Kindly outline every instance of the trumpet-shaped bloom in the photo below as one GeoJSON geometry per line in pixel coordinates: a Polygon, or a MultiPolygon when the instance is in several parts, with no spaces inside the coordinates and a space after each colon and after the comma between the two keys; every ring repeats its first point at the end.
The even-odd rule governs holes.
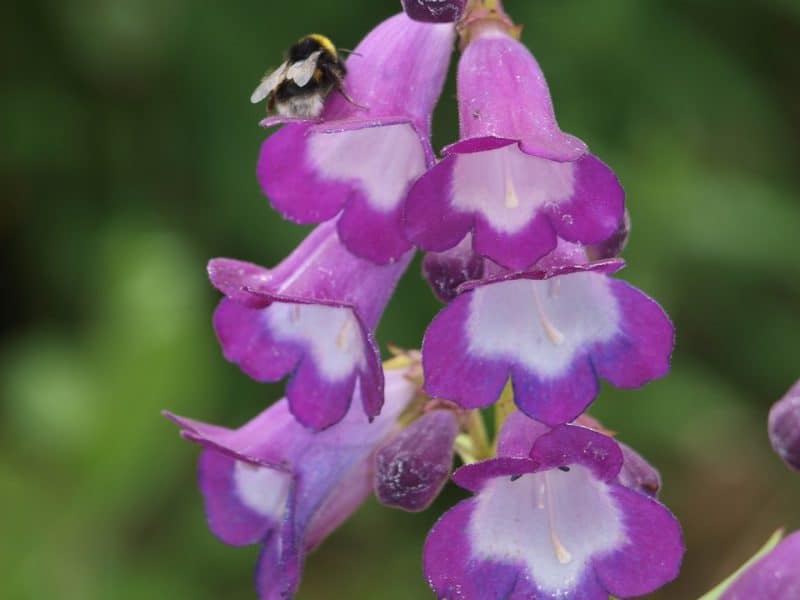
{"type": "Polygon", "coordinates": [[[213,285],[226,295],[214,314],[214,326],[226,358],[258,381],[277,381],[291,374],[287,392],[290,411],[306,426],[321,430],[339,421],[347,412],[354,389],[358,381],[364,410],[370,418],[380,413],[383,397],[383,380],[378,349],[373,332],[398,280],[411,260],[411,251],[393,264],[380,266],[354,256],[340,243],[334,223],[326,223],[314,230],[287,259],[271,270],[231,259],[215,259],[209,263],[209,274],[213,285]]]}
{"type": "Polygon", "coordinates": [[[770,440],[775,451],[790,468],[800,471],[800,380],[793,387],[782,399],[773,406],[770,412],[768,424],[770,440]]]}
{"type": "Polygon", "coordinates": [[[744,571],[721,596],[721,600],[788,600],[800,597],[800,532],[795,532],[780,542],[775,548],[744,571]]]}
{"type": "Polygon", "coordinates": [[[362,411],[354,407],[341,422],[323,432],[313,433],[298,423],[290,413],[287,400],[280,401],[236,431],[166,414],[180,426],[183,437],[204,446],[199,465],[199,482],[211,531],[225,543],[238,546],[260,543],[263,547],[257,568],[256,581],[260,597],[265,600],[285,599],[294,593],[299,583],[305,555],[317,546],[362,504],[372,491],[374,451],[398,431],[397,419],[416,393],[415,386],[399,371],[386,371],[386,404],[381,415],[370,423],[362,411]]]}
{"type": "Polygon", "coordinates": [[[416,512],[426,509],[441,491],[450,475],[454,452],[454,442],[459,430],[457,416],[452,410],[443,409],[430,411],[415,421],[376,454],[376,467],[375,490],[377,498],[385,505],[416,512]]]}
{"type": "Polygon", "coordinates": [[[547,85],[537,62],[524,46],[514,39],[499,25],[483,24],[459,60],[458,87],[461,141],[445,149],[445,158],[418,180],[411,190],[406,205],[406,231],[412,241],[424,250],[440,252],[457,245],[471,230],[475,251],[510,269],[524,270],[555,248],[558,239],[596,245],[615,234],[624,216],[624,193],[614,173],[588,151],[584,142],[559,130],[547,85]]]}
{"type": "MultiPolygon", "coordinates": [[[[346,92],[353,99],[352,103],[336,92],[330,95],[319,121],[289,123],[267,140],[262,147],[257,170],[262,187],[274,207],[287,218],[299,223],[317,223],[331,219],[341,212],[337,227],[343,243],[355,254],[378,263],[385,263],[400,259],[411,246],[405,236],[401,222],[402,204],[410,186],[434,161],[429,141],[433,108],[440,95],[453,47],[455,31],[452,24],[430,24],[413,21],[404,14],[399,14],[378,25],[358,46],[347,62],[346,92]]],[[[288,119],[276,116],[263,122],[264,126],[286,123],[288,119]]]]}
{"type": "Polygon", "coordinates": [[[425,544],[424,566],[427,579],[439,598],[451,600],[518,600],[543,599],[604,600],[611,594],[623,598],[649,593],[676,577],[684,550],[678,522],[665,507],[653,499],[621,484],[617,478],[623,465],[623,454],[614,439],[587,428],[565,425],[548,432],[542,425],[522,426],[517,417],[504,426],[497,458],[460,468],[454,476],[456,483],[476,495],[449,510],[434,526],[425,544]]]}
{"type": "Polygon", "coordinates": [[[573,421],[597,396],[600,376],[621,388],[635,388],[667,373],[674,342],[674,330],[667,316],[655,301],[625,282],[608,276],[625,264],[619,260],[608,260],[588,265],[549,266],[543,270],[494,275],[480,282],[470,282],[461,286],[461,293],[437,315],[426,332],[423,345],[423,361],[426,391],[432,396],[452,401],[466,408],[483,408],[496,401],[510,377],[517,406],[528,415],[551,426],[573,421]]]}

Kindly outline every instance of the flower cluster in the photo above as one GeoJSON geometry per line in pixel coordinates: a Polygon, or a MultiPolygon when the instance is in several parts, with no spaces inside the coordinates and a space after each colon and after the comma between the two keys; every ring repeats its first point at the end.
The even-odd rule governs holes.
{"type": "Polygon", "coordinates": [[[585,414],[598,395],[601,378],[620,388],[637,388],[667,373],[674,342],[673,324],[653,299],[616,277],[630,226],[623,190],[614,173],[577,138],[560,131],[543,73],[497,0],[405,0],[405,10],[371,30],[347,60],[343,91],[330,92],[318,117],[270,116],[261,125],[280,128],[262,144],[257,176],[272,206],[291,222],[318,225],[287,259],[270,269],[231,259],[213,259],[207,268],[212,283],[224,296],[214,315],[214,326],[225,357],[258,382],[288,381],[285,398],[236,431],[170,415],[185,438],[201,445],[200,484],[212,533],[230,545],[262,544],[256,582],[262,599],[290,598],[297,589],[306,555],[373,493],[385,505],[412,511],[427,509],[450,477],[456,452],[464,464],[453,475],[454,482],[474,495],[447,511],[432,529],[424,546],[424,574],[438,598],[463,600],[631,597],[649,593],[676,577],[684,550],[677,519],[657,500],[661,477],[647,461],[585,414]],[[445,307],[430,323],[419,351],[400,352],[383,366],[374,333],[383,311],[417,249],[423,251],[423,275],[445,307]],[[430,141],[433,111],[442,89],[457,36],[462,47],[457,77],[461,138],[436,157],[430,141]],[[490,440],[480,410],[495,405],[496,437],[490,440]]]}

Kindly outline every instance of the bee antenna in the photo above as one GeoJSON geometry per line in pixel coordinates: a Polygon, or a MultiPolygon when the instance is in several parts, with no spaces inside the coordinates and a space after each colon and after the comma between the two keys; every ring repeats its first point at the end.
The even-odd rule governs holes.
{"type": "Polygon", "coordinates": [[[353,50],[342,48],[340,48],[336,49],[340,52],[350,54],[361,57],[363,57],[364,56],[360,53],[356,52],[353,50]]]}

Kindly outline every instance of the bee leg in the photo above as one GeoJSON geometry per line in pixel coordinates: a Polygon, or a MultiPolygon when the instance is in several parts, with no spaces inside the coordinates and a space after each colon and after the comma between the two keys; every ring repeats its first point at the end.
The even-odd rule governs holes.
{"type": "Polygon", "coordinates": [[[331,69],[327,71],[332,77],[334,81],[334,87],[345,99],[347,101],[358,108],[365,110],[369,110],[369,107],[360,104],[350,97],[344,86],[344,77],[338,72],[331,69]]]}

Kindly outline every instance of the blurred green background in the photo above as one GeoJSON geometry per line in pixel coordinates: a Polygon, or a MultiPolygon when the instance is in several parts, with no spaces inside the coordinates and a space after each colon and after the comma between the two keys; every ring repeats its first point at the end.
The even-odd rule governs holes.
{"type": "MultiPolygon", "coordinates": [[[[281,394],[281,386],[258,386],[222,359],[209,322],[217,295],[206,282],[203,264],[212,256],[231,256],[273,266],[305,235],[303,229],[281,222],[260,193],[253,171],[264,132],[256,126],[263,110],[247,100],[266,67],[277,64],[285,47],[310,30],[328,33],[341,47],[352,47],[376,22],[398,10],[398,0],[190,2],[186,0],[13,0],[0,8],[0,133],[0,244],[4,306],[0,318],[0,597],[7,599],[253,598],[251,573],[258,549],[228,549],[208,533],[194,479],[196,452],[158,413],[163,408],[231,426],[239,425],[281,394]]],[[[776,527],[800,528],[800,481],[771,454],[765,431],[766,410],[800,375],[800,174],[800,3],[796,0],[507,0],[506,7],[525,28],[523,37],[549,76],[561,126],[583,138],[616,169],[626,187],[634,225],[625,277],[659,299],[677,323],[678,344],[671,376],[633,393],[606,389],[593,413],[659,466],[665,479],[663,498],[682,520],[689,549],[681,579],[653,598],[693,599],[745,560],[776,527]]],[[[461,493],[452,488],[424,515],[404,515],[370,503],[309,559],[300,599],[375,598],[404,600],[431,597],[421,577],[420,552],[426,529],[461,493]]],[[[390,305],[380,329],[380,341],[415,347],[438,306],[420,279],[416,262],[390,305]]],[[[457,136],[452,76],[437,113],[435,145],[441,147],[457,136]]]]}

